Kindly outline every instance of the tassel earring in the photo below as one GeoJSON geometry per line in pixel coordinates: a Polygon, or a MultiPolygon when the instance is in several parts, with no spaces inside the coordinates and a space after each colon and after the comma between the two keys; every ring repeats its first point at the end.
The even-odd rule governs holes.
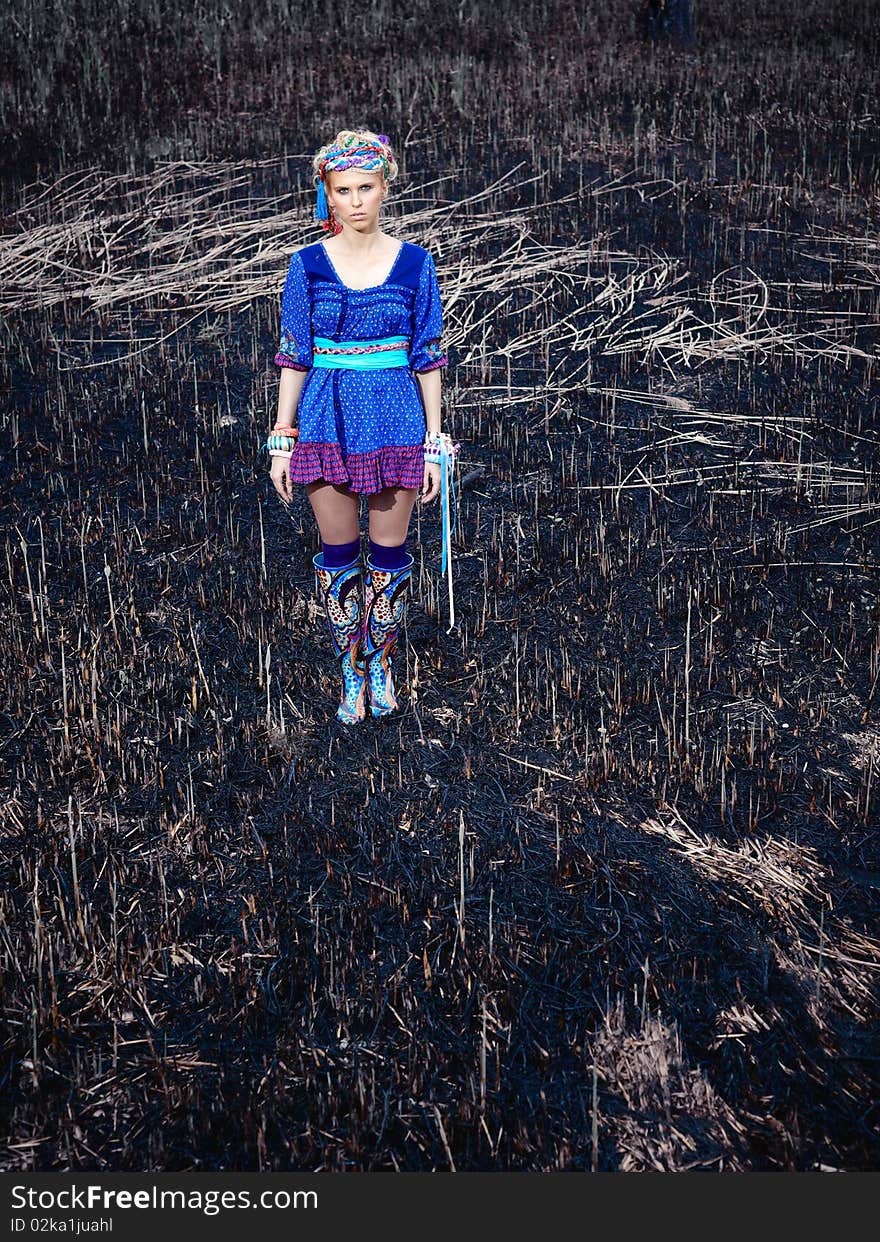
{"type": "Polygon", "coordinates": [[[328,220],[328,208],[323,178],[318,180],[317,189],[317,198],[315,212],[315,218],[321,220],[328,220]]]}

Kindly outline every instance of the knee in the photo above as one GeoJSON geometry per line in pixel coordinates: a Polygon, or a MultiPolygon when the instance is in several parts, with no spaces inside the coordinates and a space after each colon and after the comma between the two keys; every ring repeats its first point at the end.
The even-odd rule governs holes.
{"type": "Polygon", "coordinates": [[[406,537],[402,542],[393,544],[377,541],[371,536],[369,540],[369,555],[371,564],[376,568],[391,570],[402,568],[407,564],[409,556],[406,537]]]}

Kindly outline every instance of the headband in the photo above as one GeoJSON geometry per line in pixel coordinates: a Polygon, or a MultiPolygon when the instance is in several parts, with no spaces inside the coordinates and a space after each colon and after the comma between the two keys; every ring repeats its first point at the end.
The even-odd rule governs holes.
{"type": "MultiPolygon", "coordinates": [[[[368,172],[383,172],[387,180],[390,172],[390,163],[388,147],[389,139],[386,134],[379,134],[376,141],[359,141],[353,137],[343,142],[328,147],[316,173],[317,195],[315,218],[323,222],[331,220],[325,192],[325,176],[328,171],[342,171],[352,168],[361,168],[368,172]]],[[[321,225],[325,228],[334,228],[335,220],[331,223],[321,225]]]]}

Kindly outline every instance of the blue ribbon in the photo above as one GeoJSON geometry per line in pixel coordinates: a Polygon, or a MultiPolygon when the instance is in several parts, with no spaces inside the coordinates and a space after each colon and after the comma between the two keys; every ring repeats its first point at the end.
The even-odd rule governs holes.
{"type": "Polygon", "coordinates": [[[457,509],[454,472],[455,457],[443,446],[440,451],[441,461],[441,502],[442,546],[441,573],[445,574],[447,566],[447,560],[451,553],[449,542],[455,525],[457,514],[457,509]],[[451,521],[447,521],[449,506],[450,491],[452,500],[452,514],[451,521]],[[450,477],[452,485],[450,490],[450,477]]]}

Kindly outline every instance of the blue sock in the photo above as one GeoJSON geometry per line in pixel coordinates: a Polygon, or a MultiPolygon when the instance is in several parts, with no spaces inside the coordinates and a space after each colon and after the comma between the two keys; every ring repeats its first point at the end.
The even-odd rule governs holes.
{"type": "Polygon", "coordinates": [[[398,546],[389,546],[378,544],[370,537],[369,542],[369,555],[371,563],[377,568],[392,570],[400,569],[407,564],[406,540],[398,546]]]}
{"type": "Polygon", "coordinates": [[[322,541],[323,560],[325,568],[337,568],[351,564],[359,556],[361,545],[360,537],[349,542],[341,544],[330,544],[322,541]]]}

